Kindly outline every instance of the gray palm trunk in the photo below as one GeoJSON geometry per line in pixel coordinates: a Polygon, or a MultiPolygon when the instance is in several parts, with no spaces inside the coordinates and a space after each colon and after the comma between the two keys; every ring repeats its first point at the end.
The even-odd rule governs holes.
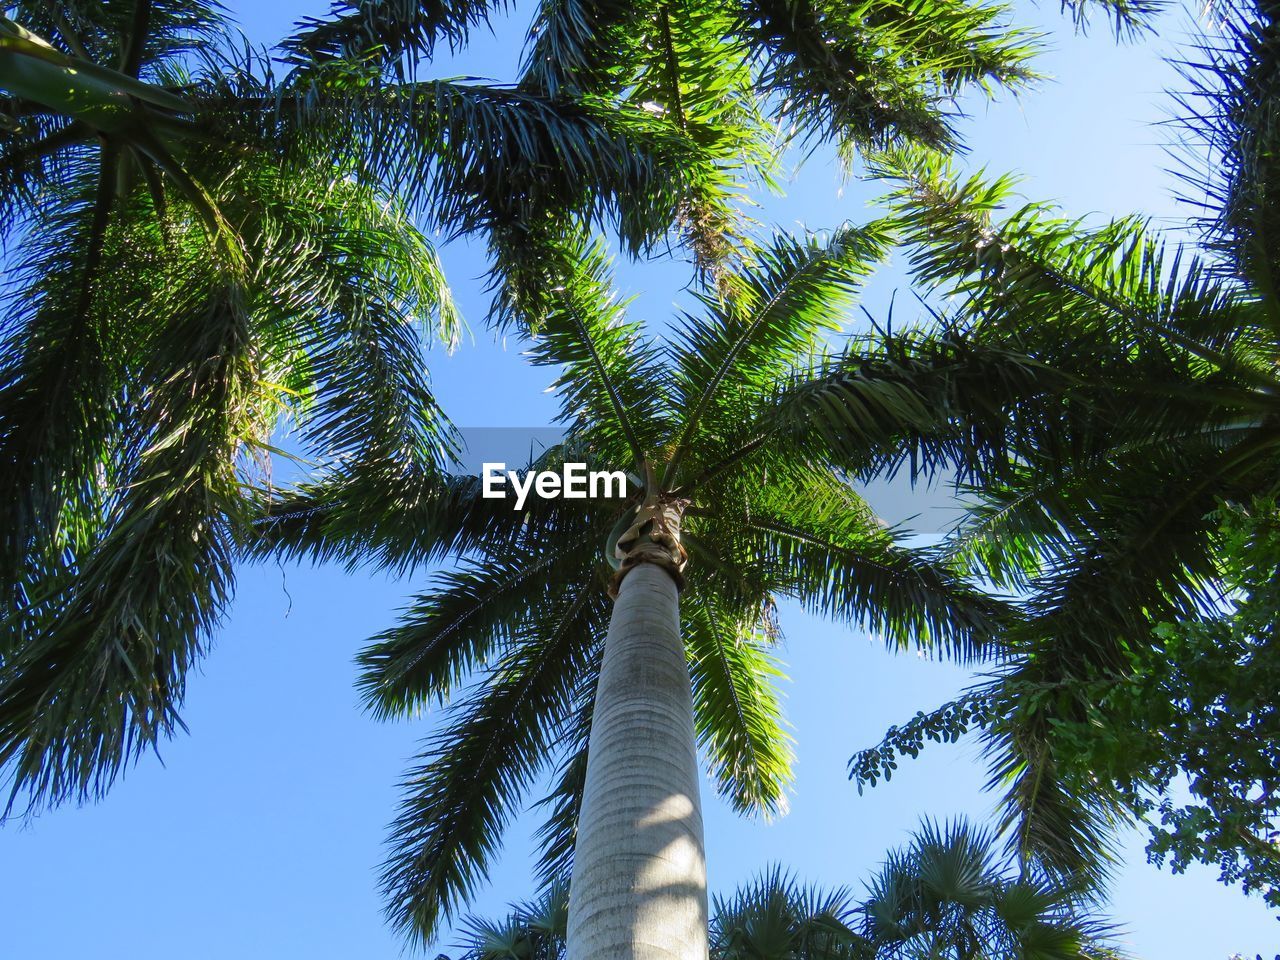
{"type": "Polygon", "coordinates": [[[657,564],[644,562],[629,570],[622,579],[609,626],[591,730],[588,765],[576,842],[569,906],[567,960],[707,960],[708,909],[702,821],[690,680],[680,628],[678,589],[671,574],[657,564]]]}

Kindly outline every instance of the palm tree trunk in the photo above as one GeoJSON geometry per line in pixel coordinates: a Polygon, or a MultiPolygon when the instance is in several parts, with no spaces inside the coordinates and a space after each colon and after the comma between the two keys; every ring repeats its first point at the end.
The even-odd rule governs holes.
{"type": "Polygon", "coordinates": [[[671,575],[654,562],[635,565],[623,578],[610,622],[591,731],[586,780],[577,834],[568,923],[567,960],[706,960],[708,955],[706,875],[690,680],[680,631],[678,589],[671,575]]]}

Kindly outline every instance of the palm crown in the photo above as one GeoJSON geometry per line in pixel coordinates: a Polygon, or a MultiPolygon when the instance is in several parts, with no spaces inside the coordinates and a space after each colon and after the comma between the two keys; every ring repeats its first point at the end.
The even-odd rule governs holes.
{"type": "Polygon", "coordinates": [[[260,61],[227,45],[216,10],[201,4],[138,3],[135,16],[124,16],[123,5],[18,5],[17,17],[56,38],[56,46],[9,18],[0,19],[0,83],[14,94],[0,102],[10,121],[0,139],[0,228],[16,240],[0,352],[0,574],[5,585],[0,629],[0,757],[14,788],[50,802],[103,788],[130,757],[175,727],[185,674],[229,596],[236,540],[249,507],[244,482],[260,476],[274,426],[283,414],[300,419],[304,452],[414,470],[431,469],[448,432],[421,367],[433,323],[449,340],[458,324],[432,247],[400,204],[370,179],[353,176],[319,137],[282,143],[271,103],[278,88],[260,61]]]}
{"type": "Polygon", "coordinates": [[[893,439],[935,422],[930,399],[885,357],[865,353],[857,340],[842,355],[822,356],[823,342],[885,246],[873,228],[840,230],[826,239],[778,236],[724,283],[698,294],[700,313],[680,315],[666,345],[647,339],[610,292],[606,259],[598,247],[567,248],[532,347],[536,362],[557,366],[567,443],[545,454],[540,467],[574,459],[633,471],[637,479],[629,500],[532,500],[519,512],[508,501],[482,499],[477,477],[456,477],[442,490],[404,489],[392,502],[361,495],[357,479],[321,480],[277,501],[263,532],[263,549],[397,565],[421,562],[450,549],[469,558],[461,570],[440,574],[399,625],[376,638],[360,657],[367,700],[381,715],[403,714],[455,692],[470,671],[483,667],[482,679],[452,710],[419,766],[410,774],[385,878],[394,918],[427,936],[484,873],[501,831],[551,754],[561,754],[542,835],[544,879],[566,876],[572,851],[602,642],[609,615],[610,554],[619,536],[677,537],[673,567],[685,584],[679,608],[692,682],[697,735],[722,794],[740,811],[777,812],[790,776],[790,752],[773,687],[777,600],[791,597],[810,610],[870,627],[898,644],[918,644],[964,658],[982,651],[998,627],[1000,604],[965,586],[929,555],[904,549],[856,494],[847,477],[883,462],[893,439]],[[665,516],[636,530],[637,510],[665,516]]]}

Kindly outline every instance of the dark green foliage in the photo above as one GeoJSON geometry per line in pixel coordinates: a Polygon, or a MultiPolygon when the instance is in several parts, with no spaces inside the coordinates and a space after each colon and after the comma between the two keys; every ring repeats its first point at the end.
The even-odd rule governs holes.
{"type": "Polygon", "coordinates": [[[85,84],[75,110],[123,90],[131,113],[126,124],[107,108],[69,115],[51,93],[48,77],[4,99],[21,121],[0,135],[1,226],[14,239],[0,324],[0,758],[16,799],[25,792],[35,805],[99,794],[141,752],[181,725],[178,715],[187,670],[196,662],[233,591],[233,562],[256,502],[245,486],[259,478],[281,419],[294,420],[304,452],[348,467],[410,476],[434,472],[450,435],[422,369],[422,351],[435,325],[450,340],[458,326],[432,246],[376,182],[348,176],[318,140],[285,144],[254,120],[253,98],[271,87],[257,61],[226,46],[224,26],[210,7],[161,3],[17,6],[20,21],[0,20],[0,35],[20,42],[0,70],[0,83],[52,68],[54,80],[85,84]],[[37,71],[19,71],[15,57],[39,62],[37,71]]]}
{"type": "Polygon", "coordinates": [[[563,592],[531,613],[505,655],[495,657],[481,690],[457,704],[443,730],[426,746],[429,759],[406,776],[405,799],[393,828],[392,844],[405,853],[389,862],[383,879],[389,889],[411,891],[394,917],[403,926],[430,931],[441,916],[449,918],[458,890],[470,888],[485,874],[491,852],[498,846],[503,828],[519,811],[519,802],[557,744],[559,727],[571,713],[578,677],[597,668],[608,599],[591,583],[563,592]]]}
{"type": "MultiPolygon", "coordinates": [[[[941,826],[925,822],[908,846],[891,852],[859,900],[849,888],[825,890],[803,884],[777,866],[737,890],[732,897],[714,899],[710,928],[711,960],[894,960],[923,957],[959,957],[992,960],[1106,960],[1119,956],[1107,946],[1111,928],[1092,914],[1090,905],[1074,888],[1037,875],[1012,875],[993,861],[993,837],[962,822],[941,826]]],[[[464,929],[459,960],[561,960],[564,954],[568,890],[555,884],[538,901],[517,905],[499,922],[470,917],[464,929]]]]}
{"type": "MultiPolygon", "coordinates": [[[[434,542],[430,513],[452,514],[468,493],[439,472],[455,443],[422,369],[433,326],[451,344],[460,327],[433,249],[414,219],[424,213],[457,234],[558,215],[615,224],[634,250],[654,241],[677,219],[701,154],[671,127],[641,110],[591,100],[552,102],[534,93],[449,82],[387,82],[367,65],[323,58],[277,77],[263,52],[237,48],[214,6],[142,2],[74,5],[18,4],[0,24],[0,115],[0,226],[14,241],[0,351],[0,572],[6,589],[0,641],[0,757],[15,789],[39,803],[97,794],[140,752],[177,727],[184,679],[231,595],[233,557],[260,502],[250,489],[265,473],[280,427],[292,427],[323,488],[342,491],[346,522],[365,522],[388,499],[415,505],[419,534],[436,556],[458,545],[455,537],[434,542]],[[343,483],[359,474],[364,503],[343,483]]],[[[317,517],[287,510],[275,523],[315,528],[317,517]]]]}
{"type": "MultiPolygon", "coordinates": [[[[1274,501],[1265,500],[1249,507],[1222,507],[1216,549],[1223,562],[1222,587],[1232,599],[1228,608],[1213,617],[1156,626],[1151,646],[1129,651],[1124,671],[1065,686],[1070,697],[1089,704],[1078,721],[1055,715],[1052,748],[1070,759],[1070,766],[1113,786],[1116,804],[1132,817],[1146,819],[1152,836],[1147,855],[1156,863],[1169,862],[1176,873],[1197,861],[1218,867],[1222,881],[1262,895],[1275,908],[1280,868],[1274,842],[1280,830],[1280,804],[1274,789],[1280,739],[1280,715],[1271,692],[1280,688],[1275,627],[1280,618],[1280,534],[1274,501]]],[[[927,741],[954,742],[973,729],[1004,725],[1007,714],[1037,702],[1044,711],[1058,706],[1029,684],[1014,679],[976,689],[969,695],[888,731],[883,744],[855,755],[850,772],[861,787],[891,777],[899,756],[916,756],[927,741]]],[[[1079,828],[1069,821],[1055,828],[1062,833],[1079,828]]]]}
{"type": "MultiPolygon", "coordinates": [[[[421,368],[431,326],[451,343],[459,324],[423,224],[485,238],[494,257],[495,317],[544,337],[543,362],[565,365],[566,419],[589,458],[619,466],[646,457],[667,468],[666,484],[700,500],[687,525],[705,574],[685,603],[706,624],[698,657],[702,731],[726,791],[740,807],[775,807],[786,775],[770,697],[752,673],[766,663],[743,639],[768,636],[774,594],[874,626],[891,638],[970,656],[987,643],[1001,611],[933,556],[905,552],[855,508],[849,517],[785,515],[784,482],[827,497],[840,477],[871,472],[901,440],[931,462],[990,459],[972,431],[926,446],[936,393],[956,390],[954,381],[913,387],[888,353],[801,361],[832,307],[845,301],[885,241],[875,230],[844,231],[832,242],[746,243],[738,212],[748,183],[767,180],[782,147],[795,138],[836,138],[845,148],[896,143],[952,144],[954,99],[967,89],[1015,85],[1028,78],[1029,39],[1006,28],[1004,7],[948,0],[916,4],[544,3],[518,85],[420,79],[422,63],[440,43],[456,46],[504,5],[355,0],[299,27],[280,75],[268,52],[239,46],[215,4],[127,1],[11,4],[0,19],[0,225],[17,250],[0,345],[0,766],[34,805],[99,794],[126,764],[177,726],[184,679],[229,600],[237,551],[332,557],[404,568],[459,552],[478,563],[443,583],[365,655],[371,704],[390,713],[451,692],[472,668],[508,663],[477,696],[451,735],[484,761],[474,807],[437,810],[459,769],[437,759],[453,739],[437,743],[414,782],[398,834],[417,846],[388,869],[397,918],[424,931],[481,873],[505,804],[520,792],[551,726],[582,713],[583,687],[565,671],[590,669],[583,646],[548,664],[524,660],[529,622],[548,612],[520,592],[599,587],[606,573],[583,544],[618,519],[597,503],[582,517],[540,503],[513,517],[443,470],[455,440],[421,368]],[[702,270],[703,312],[685,331],[713,369],[643,348],[617,319],[599,251],[582,239],[605,227],[634,255],[678,236],[702,270]],[[311,476],[280,496],[262,479],[284,426],[296,428],[311,476]],[[491,755],[484,729],[527,680],[536,728],[491,755]],[[764,438],[805,434],[793,462],[770,463],[764,438]]],[[[557,807],[547,864],[562,864],[566,807],[557,807]]],[[[574,638],[599,632],[588,603],[574,638]]],[[[1142,8],[1103,4],[1122,20],[1142,8]]]]}
{"type": "Polygon", "coordinates": [[[994,836],[960,821],[946,826],[925,822],[906,849],[891,852],[877,877],[870,884],[862,933],[874,946],[874,957],[906,960],[920,955],[1057,960],[1116,957],[1106,943],[1113,931],[1110,925],[1093,915],[1093,905],[1079,881],[1061,879],[1035,870],[1010,870],[996,862],[994,836]]]}
{"type": "MultiPolygon", "coordinates": [[[[652,2],[625,4],[579,0],[544,0],[536,15],[526,53],[522,86],[555,97],[563,93],[607,95],[634,90],[636,105],[653,99],[685,124],[715,121],[726,100],[748,102],[763,95],[774,118],[847,143],[885,143],[904,137],[938,145],[951,139],[948,111],[952,98],[968,85],[1014,85],[1028,78],[1029,38],[1009,28],[1004,6],[937,0],[920,4],[874,3],[851,7],[827,3],[771,3],[689,0],[676,4],[652,2]],[[707,98],[705,91],[720,91],[723,98],[707,98]]],[[[329,19],[308,21],[290,46],[303,64],[347,60],[386,64],[397,72],[442,41],[457,46],[472,28],[509,5],[470,2],[457,5],[407,3],[403,0],[367,0],[339,4],[329,19]]],[[[1125,20],[1134,25],[1147,11],[1144,7],[1125,20]]]]}
{"type": "Polygon", "coordinates": [[[1026,56],[1033,48],[1034,38],[1009,29],[1006,10],[997,5],[920,2],[843,4],[813,0],[747,0],[738,14],[742,29],[761,64],[760,83],[770,93],[785,119],[798,118],[810,135],[837,140],[851,157],[854,148],[900,142],[904,135],[915,142],[940,147],[955,143],[946,110],[955,94],[970,84],[1016,85],[1031,78],[1026,56]],[[929,77],[928,86],[918,83],[920,77],[929,77]]]}
{"type": "Polygon", "coordinates": [[[302,62],[361,62],[371,59],[397,65],[406,54],[430,56],[440,41],[455,49],[464,45],[471,29],[486,24],[492,10],[504,10],[510,4],[464,1],[448,3],[436,0],[335,0],[326,18],[308,17],[298,24],[298,33],[286,41],[285,46],[302,62]]]}
{"type": "Polygon", "coordinates": [[[421,220],[452,235],[482,232],[493,253],[498,321],[544,322],[546,281],[565,271],[544,253],[593,228],[606,227],[635,255],[678,234],[705,272],[716,275],[744,239],[737,212],[748,182],[767,179],[781,146],[773,120],[847,144],[951,140],[950,104],[966,85],[1016,84],[1026,77],[1027,42],[1003,28],[1004,8],[938,0],[921,8],[807,6],[799,15],[720,2],[618,4],[549,0],[538,9],[519,84],[511,87],[419,77],[438,43],[455,48],[508,4],[345,0],[283,41],[285,73],[268,52],[243,46],[215,3],[166,0],[10,4],[0,16],[0,231],[13,252],[0,349],[0,627],[0,760],[36,804],[99,793],[126,763],[176,725],[183,678],[230,597],[233,553],[260,501],[245,489],[279,451],[271,442],[282,424],[298,427],[304,456],[320,466],[297,500],[277,500],[266,529],[307,549],[350,557],[352,529],[392,564],[440,556],[494,534],[495,519],[464,484],[439,471],[454,441],[421,368],[430,324],[450,343],[459,326],[421,220]],[[211,318],[212,341],[176,333],[201,314],[211,318]],[[161,570],[148,589],[119,587],[142,566],[161,570]]]}
{"type": "Polygon", "coordinates": [[[1280,908],[1280,856],[1275,845],[1280,832],[1280,803],[1274,787],[1280,763],[1280,709],[1272,692],[1280,688],[1280,644],[1275,633],[1280,614],[1280,528],[1274,500],[1265,500],[1244,507],[1224,507],[1219,555],[1223,558],[1223,585],[1234,600],[1231,610],[1208,620],[1159,625],[1155,630],[1160,642],[1148,650],[1134,651],[1125,677],[1096,685],[1091,691],[1098,715],[1107,719],[1108,735],[1093,736],[1083,727],[1064,726],[1060,735],[1080,753],[1082,762],[1122,786],[1127,805],[1150,820],[1152,839],[1147,852],[1156,863],[1168,861],[1177,873],[1196,860],[1219,868],[1221,881],[1261,894],[1273,908],[1280,908]],[[1182,800],[1179,785],[1189,787],[1189,799],[1182,800]]]}

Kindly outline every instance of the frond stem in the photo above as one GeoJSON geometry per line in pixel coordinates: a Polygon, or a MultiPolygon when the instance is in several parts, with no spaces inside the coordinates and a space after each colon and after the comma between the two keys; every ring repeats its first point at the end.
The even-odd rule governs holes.
{"type": "Polygon", "coordinates": [[[633,427],[625,405],[602,360],[593,339],[576,308],[567,296],[564,298],[567,310],[578,330],[589,353],[593,368],[608,396],[611,405],[638,464],[646,463],[643,448],[633,427]]]}
{"type": "Polygon", "coordinates": [[[820,256],[814,256],[789,276],[759,309],[733,344],[708,384],[699,397],[677,441],[675,450],[663,473],[662,484],[666,489],[676,477],[678,468],[687,450],[689,440],[693,437],[705,412],[730,370],[752,335],[768,313],[788,294],[801,277],[812,269],[820,260],[820,256]]]}
{"type": "Polygon", "coordinates": [[[136,79],[139,74],[148,36],[151,11],[151,0],[136,0],[129,33],[125,39],[120,62],[120,71],[136,79]]]}

